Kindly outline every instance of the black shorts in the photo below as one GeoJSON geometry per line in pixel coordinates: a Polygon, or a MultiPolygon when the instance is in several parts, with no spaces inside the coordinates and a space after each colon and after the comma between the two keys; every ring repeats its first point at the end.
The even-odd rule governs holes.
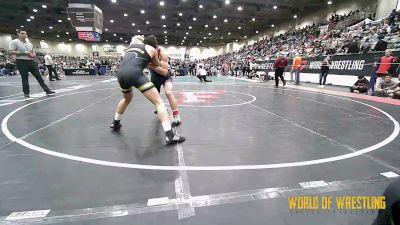
{"type": "Polygon", "coordinates": [[[143,93],[144,92],[154,87],[153,83],[150,82],[148,78],[144,75],[143,71],[142,69],[133,67],[128,64],[124,64],[126,65],[120,67],[117,73],[117,76],[119,84],[123,93],[128,93],[132,90],[132,86],[136,88],[143,93]]]}
{"type": "Polygon", "coordinates": [[[158,91],[159,93],[160,91],[162,86],[168,81],[172,82],[172,76],[171,72],[168,72],[167,76],[164,76],[160,75],[153,71],[151,71],[151,81],[154,85],[158,91]]]}

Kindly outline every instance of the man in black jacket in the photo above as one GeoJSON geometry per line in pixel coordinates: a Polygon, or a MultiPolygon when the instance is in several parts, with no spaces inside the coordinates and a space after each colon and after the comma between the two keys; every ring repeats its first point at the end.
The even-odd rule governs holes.
{"type": "Polygon", "coordinates": [[[375,46],[374,51],[385,51],[387,48],[387,42],[383,40],[384,38],[383,36],[379,36],[378,39],[378,41],[376,45],[375,46]]]}

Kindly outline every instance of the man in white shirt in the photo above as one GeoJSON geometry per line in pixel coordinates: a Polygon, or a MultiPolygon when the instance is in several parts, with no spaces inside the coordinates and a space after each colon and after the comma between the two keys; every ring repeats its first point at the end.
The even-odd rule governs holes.
{"type": "Polygon", "coordinates": [[[207,73],[207,71],[202,67],[204,66],[200,65],[198,70],[197,71],[197,76],[200,80],[201,82],[205,81],[203,82],[212,82],[206,79],[207,73]]]}
{"type": "Polygon", "coordinates": [[[54,67],[54,62],[50,54],[49,55],[49,51],[47,51],[45,56],[44,57],[45,62],[45,66],[48,70],[49,74],[49,79],[50,81],[54,81],[53,72],[54,72],[56,80],[61,80],[58,75],[56,69],[54,67]]]}
{"type": "Polygon", "coordinates": [[[26,40],[28,36],[26,31],[22,30],[18,32],[18,39],[11,40],[9,47],[9,55],[16,55],[16,65],[21,76],[24,96],[29,98],[29,91],[30,93],[28,77],[30,72],[36,79],[47,95],[52,95],[56,92],[50,90],[44,82],[40,74],[37,64],[34,59],[36,58],[36,54],[31,43],[26,40]]]}

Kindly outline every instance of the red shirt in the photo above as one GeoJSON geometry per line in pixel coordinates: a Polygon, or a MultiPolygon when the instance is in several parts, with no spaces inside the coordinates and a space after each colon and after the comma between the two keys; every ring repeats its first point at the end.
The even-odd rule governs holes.
{"type": "Polygon", "coordinates": [[[379,67],[377,71],[378,74],[383,74],[389,70],[392,64],[390,64],[394,61],[394,57],[393,56],[385,57],[387,56],[382,56],[381,59],[379,67]]]}
{"type": "Polygon", "coordinates": [[[280,58],[276,59],[276,60],[274,64],[274,68],[285,68],[288,64],[288,60],[285,58],[281,59],[283,58],[280,58]]]}

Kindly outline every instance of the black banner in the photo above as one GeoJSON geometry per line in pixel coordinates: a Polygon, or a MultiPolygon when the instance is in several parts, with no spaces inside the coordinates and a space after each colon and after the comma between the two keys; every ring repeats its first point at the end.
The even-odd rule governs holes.
{"type": "Polygon", "coordinates": [[[69,76],[74,75],[95,75],[95,70],[93,69],[63,69],[66,76],[71,75],[69,76]]]}
{"type": "MultiPolygon", "coordinates": [[[[331,64],[329,72],[331,74],[356,76],[361,75],[369,76],[374,69],[373,64],[376,62],[380,63],[380,59],[384,54],[384,52],[377,52],[373,53],[360,54],[340,55],[335,55],[331,56],[331,64]]],[[[303,62],[305,59],[307,62],[304,67],[301,71],[303,73],[320,73],[320,70],[322,62],[325,58],[325,56],[319,56],[315,57],[303,58],[303,62]]],[[[259,61],[255,62],[259,65],[258,70],[274,70],[273,67],[275,60],[269,60],[267,61],[259,61]]],[[[288,59],[290,65],[286,68],[286,72],[290,70],[293,59],[288,59]]],[[[398,56],[400,52],[397,51],[392,53],[393,56],[398,56]]]]}

